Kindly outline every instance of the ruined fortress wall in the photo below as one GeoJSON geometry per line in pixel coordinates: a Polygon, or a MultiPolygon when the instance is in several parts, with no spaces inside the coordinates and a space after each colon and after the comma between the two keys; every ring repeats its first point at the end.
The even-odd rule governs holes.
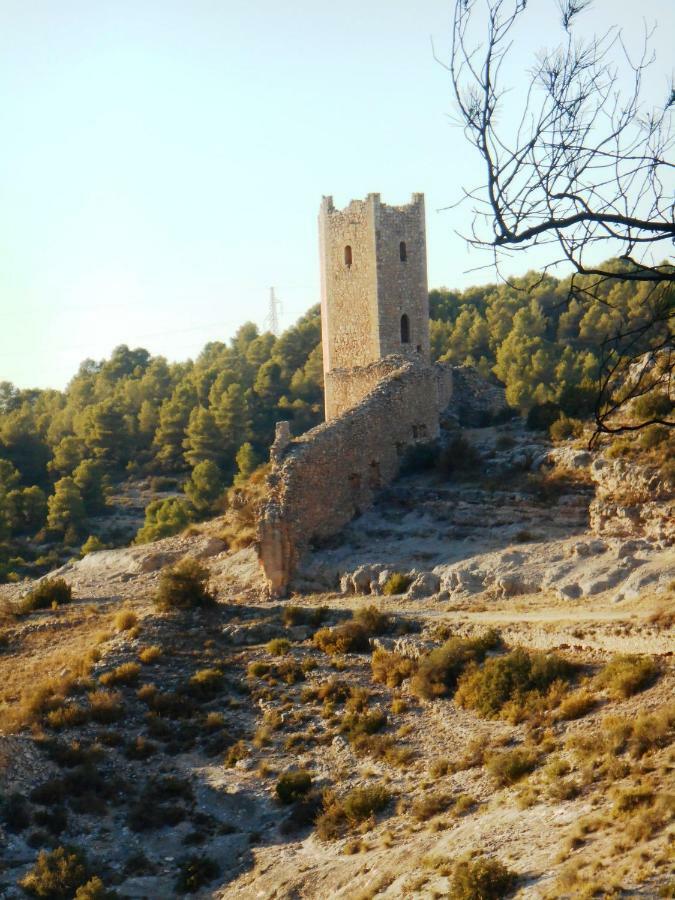
{"type": "Polygon", "coordinates": [[[363,398],[372,391],[383,378],[400,368],[405,361],[401,356],[384,360],[380,360],[367,366],[350,369],[336,369],[324,374],[324,389],[326,401],[326,407],[331,410],[332,418],[336,417],[360,403],[363,398]]]}
{"type": "Polygon", "coordinates": [[[361,402],[337,418],[318,426],[290,443],[270,475],[270,500],[262,513],[259,524],[259,556],[272,592],[278,594],[286,590],[303,550],[312,540],[333,535],[361,511],[370,506],[377,491],[397,476],[405,448],[416,442],[434,438],[438,435],[438,374],[435,367],[406,362],[381,380],[361,402]]]}
{"type": "MultiPolygon", "coordinates": [[[[356,405],[377,386],[379,382],[393,372],[405,365],[407,361],[405,357],[399,354],[390,356],[367,366],[346,370],[334,370],[324,374],[324,391],[334,417],[339,416],[356,405]]],[[[433,366],[436,382],[437,410],[443,410],[449,403],[453,395],[453,367],[447,364],[438,363],[433,366]]]]}
{"type": "Polygon", "coordinates": [[[382,357],[393,353],[403,354],[411,358],[418,357],[425,363],[429,363],[429,312],[426,257],[425,218],[424,194],[413,194],[411,203],[403,206],[389,206],[379,202],[375,209],[375,216],[380,347],[382,357]],[[408,344],[401,343],[401,316],[408,315],[410,331],[408,344]],[[401,259],[401,241],[405,246],[405,259],[401,259]]]}

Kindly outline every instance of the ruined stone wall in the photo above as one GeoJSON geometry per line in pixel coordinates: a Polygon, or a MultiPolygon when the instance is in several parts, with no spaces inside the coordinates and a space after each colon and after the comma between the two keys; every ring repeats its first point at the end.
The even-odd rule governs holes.
{"type": "Polygon", "coordinates": [[[399,368],[406,360],[399,356],[377,361],[367,366],[348,369],[335,369],[324,374],[324,389],[326,400],[326,406],[332,410],[332,417],[337,417],[360,402],[368,394],[374,389],[381,380],[399,368]]]}
{"type": "MultiPolygon", "coordinates": [[[[324,390],[335,418],[360,403],[366,395],[372,391],[383,378],[400,368],[409,360],[400,354],[389,356],[367,366],[347,370],[337,369],[324,374],[324,390]]],[[[435,374],[437,406],[439,411],[445,409],[453,395],[453,367],[448,364],[437,363],[432,367],[435,374]]]]}
{"type": "Polygon", "coordinates": [[[439,417],[438,401],[439,375],[436,368],[404,360],[396,370],[385,376],[361,402],[337,418],[318,426],[287,445],[282,455],[278,453],[269,481],[271,498],[260,516],[258,537],[259,555],[272,594],[284,594],[303,551],[311,541],[335,534],[357,514],[371,505],[376,492],[396,477],[406,448],[412,444],[437,437],[439,417]]]}

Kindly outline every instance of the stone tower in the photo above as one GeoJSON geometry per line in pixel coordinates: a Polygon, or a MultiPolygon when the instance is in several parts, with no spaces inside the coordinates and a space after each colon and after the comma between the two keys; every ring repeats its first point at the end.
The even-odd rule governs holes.
{"type": "Polygon", "coordinates": [[[319,217],[322,298],[321,303],[323,353],[327,421],[354,405],[382,378],[382,367],[370,365],[394,354],[429,364],[429,325],[424,200],[423,194],[413,194],[409,205],[389,206],[381,202],[379,194],[370,193],[365,200],[353,200],[345,209],[335,210],[331,197],[323,197],[319,217]]]}

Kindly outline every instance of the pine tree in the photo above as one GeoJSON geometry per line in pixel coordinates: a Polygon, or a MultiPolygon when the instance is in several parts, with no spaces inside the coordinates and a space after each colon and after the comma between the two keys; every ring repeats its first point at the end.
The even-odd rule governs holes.
{"type": "Polygon", "coordinates": [[[184,457],[187,463],[193,467],[202,462],[208,460],[215,463],[222,458],[223,452],[222,439],[213,415],[209,410],[203,407],[197,407],[191,412],[183,446],[185,450],[184,457]]]}
{"type": "Polygon", "coordinates": [[[172,471],[185,468],[185,464],[183,456],[183,443],[191,412],[196,402],[196,394],[191,382],[182,381],[176,388],[169,399],[162,404],[159,414],[159,425],[152,445],[156,448],[156,458],[158,462],[165,471],[172,471]]]}
{"type": "Polygon", "coordinates": [[[48,498],[48,513],[47,524],[49,528],[63,534],[69,529],[78,529],[85,517],[85,509],[79,487],[71,477],[64,477],[55,484],[54,494],[48,498]]]}
{"type": "Polygon", "coordinates": [[[224,482],[222,474],[217,465],[212,460],[205,460],[195,465],[190,478],[184,485],[184,492],[200,516],[204,516],[210,513],[216,513],[219,499],[223,497],[224,487],[224,482]]]}
{"type": "Polygon", "coordinates": [[[104,468],[100,461],[88,459],[82,461],[73,472],[73,479],[80,491],[87,515],[95,515],[104,511],[106,507],[107,481],[104,468]]]}
{"type": "Polygon", "coordinates": [[[250,442],[245,442],[239,449],[236,456],[237,473],[235,477],[235,484],[240,484],[246,481],[258,466],[258,461],[253,448],[250,442]]]}
{"type": "Polygon", "coordinates": [[[237,383],[228,387],[214,411],[215,421],[221,432],[224,448],[229,458],[233,461],[237,448],[249,438],[250,430],[249,412],[244,390],[241,385],[237,383]]]}

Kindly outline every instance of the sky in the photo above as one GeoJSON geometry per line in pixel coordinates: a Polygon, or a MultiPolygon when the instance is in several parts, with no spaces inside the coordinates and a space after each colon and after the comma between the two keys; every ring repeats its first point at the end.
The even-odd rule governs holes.
{"type": "MultiPolygon", "coordinates": [[[[452,0],[284,0],[3,0],[0,13],[0,376],[22,387],[64,387],[84,358],[103,359],[117,345],[143,346],[172,360],[194,357],[208,340],[228,340],[245,320],[263,326],[272,285],[282,302],[281,325],[287,327],[320,298],[316,216],[322,194],[332,194],[337,207],[376,191],[386,203],[404,203],[418,190],[426,194],[429,285],[462,287],[491,280],[490,273],[471,271],[486,262],[458,236],[469,220],[467,209],[444,210],[480,179],[479,163],[456,123],[448,73],[433,55],[448,59],[452,0]]],[[[659,25],[653,37],[658,62],[649,88],[655,101],[665,96],[675,25],[675,2],[664,0],[622,0],[597,0],[583,20],[589,33],[612,23],[624,26],[628,42],[642,31],[642,19],[659,25]]],[[[557,40],[555,0],[531,0],[521,51],[514,54],[514,84],[537,51],[557,40]]],[[[518,257],[514,273],[536,266],[536,258],[518,257]]]]}

